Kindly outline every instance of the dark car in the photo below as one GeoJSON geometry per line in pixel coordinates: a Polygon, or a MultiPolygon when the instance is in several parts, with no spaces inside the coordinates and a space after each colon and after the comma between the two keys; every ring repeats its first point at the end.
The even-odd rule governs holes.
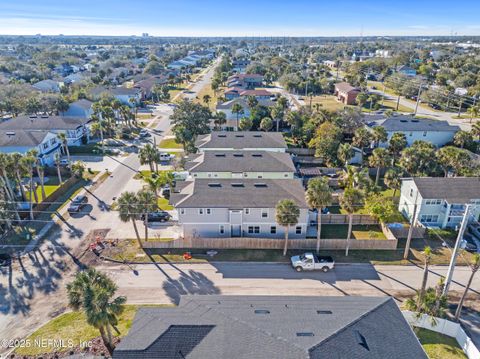
{"type": "Polygon", "coordinates": [[[161,194],[164,198],[169,199],[170,199],[170,196],[171,192],[169,187],[166,187],[162,189],[161,194]]]}
{"type": "Polygon", "coordinates": [[[463,237],[464,240],[466,241],[465,250],[469,252],[477,252],[478,248],[478,247],[475,241],[471,235],[467,234],[466,233],[463,237]]]}
{"type": "Polygon", "coordinates": [[[9,254],[3,253],[1,254],[0,255],[0,267],[6,267],[10,266],[11,262],[11,256],[9,254]]]}
{"type": "Polygon", "coordinates": [[[68,208],[68,212],[79,212],[88,202],[88,198],[84,195],[79,195],[74,198],[70,204],[70,205],[68,208]]]}
{"type": "MultiPolygon", "coordinates": [[[[164,211],[155,211],[157,212],[148,213],[148,221],[149,223],[156,222],[166,222],[170,220],[171,219],[171,215],[168,212],[164,211]]],[[[142,221],[145,221],[145,215],[142,215],[141,217],[142,221]]]]}

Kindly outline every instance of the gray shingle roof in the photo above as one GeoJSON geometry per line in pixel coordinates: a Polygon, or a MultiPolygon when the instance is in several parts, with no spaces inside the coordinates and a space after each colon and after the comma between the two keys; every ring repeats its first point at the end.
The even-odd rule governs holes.
{"type": "Polygon", "coordinates": [[[360,91],[359,89],[352,86],[348,83],[346,82],[343,82],[335,84],[335,88],[339,90],[340,91],[348,93],[353,91],[357,92],[361,92],[360,91]]]}
{"type": "Polygon", "coordinates": [[[109,90],[110,93],[115,96],[116,95],[124,95],[133,96],[137,94],[142,91],[138,88],[129,88],[121,87],[117,87],[109,90]]]}
{"type": "Polygon", "coordinates": [[[480,177],[415,177],[413,180],[423,199],[444,199],[451,203],[468,203],[472,199],[480,199],[480,177]]]}
{"type": "Polygon", "coordinates": [[[21,116],[9,119],[0,123],[0,131],[21,129],[36,130],[66,130],[75,129],[91,120],[87,118],[77,117],[49,116],[38,115],[36,116],[21,116]]]}
{"type": "Polygon", "coordinates": [[[42,143],[45,138],[49,132],[47,131],[40,131],[38,130],[32,131],[20,129],[17,129],[13,131],[8,131],[0,130],[0,147],[12,147],[16,146],[25,147],[33,147],[37,146],[42,143]]]}
{"type": "Polygon", "coordinates": [[[216,208],[229,208],[233,209],[244,208],[274,208],[280,199],[291,199],[295,201],[300,208],[308,208],[305,200],[304,189],[300,180],[296,179],[220,179],[195,179],[178,194],[172,194],[171,201],[177,208],[203,208],[207,207],[216,208]],[[179,199],[181,195],[184,199],[179,199]]]}
{"type": "Polygon", "coordinates": [[[93,104],[94,103],[86,99],[81,99],[79,100],[74,102],[69,105],[74,105],[82,108],[87,110],[91,108],[93,104]]]}
{"type": "Polygon", "coordinates": [[[206,151],[192,161],[186,163],[186,169],[193,173],[200,172],[296,172],[295,167],[288,153],[279,152],[257,151],[206,151]]]}
{"type": "Polygon", "coordinates": [[[278,359],[317,358],[392,358],[405,359],[410,358],[423,359],[427,357],[418,341],[393,300],[387,297],[331,297],[229,296],[214,295],[210,296],[183,296],[177,308],[141,308],[136,315],[129,333],[118,345],[113,355],[113,359],[168,358],[186,358],[190,359],[205,358],[274,358],[278,359]],[[255,310],[262,310],[264,314],[256,314],[255,310]],[[332,314],[323,314],[329,310],[332,314]]]}
{"type": "Polygon", "coordinates": [[[278,132],[245,131],[229,132],[221,132],[217,131],[207,135],[199,136],[196,145],[200,149],[204,148],[221,149],[229,148],[233,149],[262,148],[277,148],[286,149],[287,146],[282,134],[278,132]]]}
{"type": "Polygon", "coordinates": [[[456,132],[461,129],[457,126],[452,126],[446,121],[427,119],[414,118],[413,116],[406,116],[397,116],[391,117],[385,120],[382,124],[386,131],[392,132],[401,131],[433,131],[452,132],[456,132]]]}

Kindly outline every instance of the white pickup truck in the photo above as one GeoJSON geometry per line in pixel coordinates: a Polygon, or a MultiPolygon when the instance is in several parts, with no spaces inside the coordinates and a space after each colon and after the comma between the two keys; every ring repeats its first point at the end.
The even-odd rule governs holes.
{"type": "Polygon", "coordinates": [[[332,257],[328,256],[317,256],[312,253],[308,252],[298,256],[292,256],[291,261],[293,268],[298,272],[305,270],[321,270],[324,272],[328,272],[329,270],[334,268],[335,263],[332,257]]]}

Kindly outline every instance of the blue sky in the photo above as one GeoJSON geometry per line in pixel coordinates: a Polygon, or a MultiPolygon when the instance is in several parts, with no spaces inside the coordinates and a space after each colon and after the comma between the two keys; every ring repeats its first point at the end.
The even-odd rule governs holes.
{"type": "Polygon", "coordinates": [[[157,36],[340,36],[379,35],[448,35],[452,33],[460,35],[480,35],[480,0],[459,0],[455,1],[437,0],[384,0],[380,1],[364,0],[239,0],[235,1],[203,0],[86,0],[80,1],[62,0],[0,0],[0,34],[59,34],[72,35],[76,34],[91,35],[139,35],[144,32],[157,36]]]}

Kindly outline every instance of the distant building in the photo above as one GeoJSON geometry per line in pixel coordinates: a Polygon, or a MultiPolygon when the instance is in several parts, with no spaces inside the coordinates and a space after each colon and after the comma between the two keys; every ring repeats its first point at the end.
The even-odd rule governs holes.
{"type": "Polygon", "coordinates": [[[90,117],[93,113],[92,107],[93,103],[93,102],[90,101],[85,99],[81,99],[70,104],[69,109],[62,115],[70,117],[75,117],[90,118],[90,117]]]}
{"type": "Polygon", "coordinates": [[[404,65],[405,66],[401,66],[398,70],[398,72],[407,76],[411,77],[415,77],[417,73],[418,72],[414,69],[408,66],[404,65]]]}
{"type": "MultiPolygon", "coordinates": [[[[158,358],[181,359],[227,358],[236,359],[271,358],[280,359],[319,359],[324,358],[347,359],[383,359],[387,358],[406,359],[424,359],[428,358],[414,332],[391,297],[329,296],[237,296],[212,294],[181,296],[177,307],[143,307],[138,309],[128,335],[122,339],[113,352],[113,359],[143,359],[158,358]]],[[[260,278],[264,273],[256,273],[260,278]]]]}
{"type": "Polygon", "coordinates": [[[63,85],[64,84],[57,81],[46,79],[48,80],[44,80],[34,83],[32,86],[36,89],[42,92],[48,92],[59,93],[63,85]]]}
{"type": "Polygon", "coordinates": [[[328,67],[332,69],[336,69],[337,67],[337,61],[336,61],[327,60],[323,61],[323,64],[328,67]]]}
{"type": "MultiPolygon", "coordinates": [[[[461,129],[457,126],[452,126],[447,121],[427,119],[418,118],[406,115],[404,116],[395,116],[388,118],[381,124],[387,132],[389,141],[395,132],[399,132],[404,134],[406,138],[408,146],[410,146],[417,140],[426,141],[432,143],[434,146],[439,147],[443,146],[452,141],[456,132],[461,129]]],[[[387,146],[385,142],[382,146],[387,146]]]]}
{"type": "MultiPolygon", "coordinates": [[[[242,108],[242,113],[239,113],[238,116],[239,119],[243,117],[249,117],[251,113],[251,109],[250,108],[246,97],[238,97],[229,101],[222,103],[217,104],[216,109],[217,112],[221,112],[225,113],[227,120],[232,120],[237,119],[237,113],[232,112],[234,104],[239,104],[242,108]]],[[[274,102],[270,99],[264,100],[266,99],[258,99],[258,104],[267,107],[273,106],[274,102]]]]}
{"type": "Polygon", "coordinates": [[[341,82],[343,83],[339,83],[335,84],[335,90],[334,95],[338,98],[336,99],[346,105],[354,105],[356,102],[357,95],[361,92],[360,89],[356,88],[345,82],[341,82]]]}
{"type": "Polygon", "coordinates": [[[414,205],[417,204],[417,209],[415,221],[429,227],[452,228],[459,226],[463,218],[467,204],[473,205],[470,213],[476,221],[480,220],[480,177],[416,177],[402,179],[401,191],[398,210],[411,220],[414,212],[414,205]]]}
{"type": "Polygon", "coordinates": [[[199,151],[199,152],[208,151],[234,151],[238,150],[253,151],[263,151],[286,152],[287,145],[281,132],[246,131],[230,132],[220,132],[216,131],[209,134],[199,136],[195,144],[199,151]]]}
{"type": "Polygon", "coordinates": [[[227,81],[227,87],[237,87],[247,89],[254,89],[257,87],[261,87],[263,83],[263,76],[258,74],[237,74],[229,77],[227,81]]]}
{"type": "Polygon", "coordinates": [[[390,50],[379,49],[375,51],[375,55],[376,57],[387,58],[391,57],[391,53],[390,50]]]}
{"type": "Polygon", "coordinates": [[[252,96],[256,98],[258,100],[269,100],[273,95],[272,93],[264,89],[246,89],[238,87],[232,87],[234,88],[229,88],[225,90],[224,95],[227,100],[231,100],[235,98],[252,96]]]}

